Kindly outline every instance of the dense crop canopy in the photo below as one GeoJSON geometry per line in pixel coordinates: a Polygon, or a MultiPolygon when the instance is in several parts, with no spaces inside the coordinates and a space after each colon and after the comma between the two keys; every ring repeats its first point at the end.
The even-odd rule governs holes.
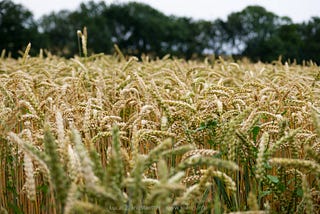
{"type": "Polygon", "coordinates": [[[0,203],[1,209],[13,213],[21,212],[28,213],[170,213],[173,209],[178,213],[207,213],[210,209],[215,213],[248,211],[286,213],[319,213],[320,138],[320,96],[319,67],[311,62],[306,65],[290,65],[277,62],[270,64],[225,61],[221,58],[217,60],[209,59],[202,62],[166,59],[151,61],[146,57],[139,61],[135,58],[99,55],[68,60],[54,56],[29,58],[26,53],[22,59],[1,58],[0,63],[0,203]]]}

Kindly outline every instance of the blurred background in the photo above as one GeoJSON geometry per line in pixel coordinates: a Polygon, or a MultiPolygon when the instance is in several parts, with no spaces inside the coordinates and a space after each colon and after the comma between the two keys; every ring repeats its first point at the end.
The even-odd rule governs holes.
{"type": "Polygon", "coordinates": [[[146,54],[152,57],[161,57],[167,54],[188,59],[201,59],[209,55],[220,56],[231,56],[236,59],[246,57],[253,61],[271,62],[281,57],[283,61],[287,61],[300,63],[304,60],[311,60],[320,64],[320,2],[316,0],[299,1],[295,0],[236,1],[232,0],[220,1],[199,0],[195,1],[169,0],[158,1],[154,0],[146,1],[90,1],[64,0],[48,1],[32,0],[0,1],[0,50],[6,49],[6,53],[14,57],[18,57],[29,42],[33,43],[31,55],[38,55],[40,48],[65,57],[72,57],[79,54],[78,48],[77,30],[82,30],[85,25],[88,31],[88,54],[97,53],[113,54],[114,43],[118,45],[124,54],[139,56],[146,54]]]}

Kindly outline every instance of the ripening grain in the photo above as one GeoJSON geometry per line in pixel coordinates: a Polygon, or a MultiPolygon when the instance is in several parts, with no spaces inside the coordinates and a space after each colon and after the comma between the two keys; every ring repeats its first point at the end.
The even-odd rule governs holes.
{"type": "Polygon", "coordinates": [[[211,212],[236,213],[304,213],[319,213],[320,183],[319,141],[320,125],[320,96],[319,67],[311,62],[301,65],[275,63],[271,64],[226,61],[222,59],[200,62],[175,59],[150,60],[146,57],[140,61],[133,57],[127,59],[122,55],[106,56],[100,54],[82,58],[77,57],[69,60],[50,55],[46,57],[28,57],[27,51],[21,59],[1,58],[0,63],[0,163],[1,167],[0,182],[0,200],[1,212],[16,213],[20,211],[26,213],[174,213],[205,213],[211,212]]]}

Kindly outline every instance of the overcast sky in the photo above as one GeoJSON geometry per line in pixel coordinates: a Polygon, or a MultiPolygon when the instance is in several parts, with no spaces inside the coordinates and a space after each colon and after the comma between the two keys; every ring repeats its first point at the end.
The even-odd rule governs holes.
{"type": "MultiPolygon", "coordinates": [[[[236,11],[240,11],[249,5],[260,5],[280,16],[289,16],[295,22],[300,22],[309,20],[312,16],[316,16],[320,17],[320,0],[139,0],[136,2],[141,2],[146,3],[155,8],[168,15],[186,16],[196,19],[214,20],[217,18],[221,18],[225,20],[228,14],[236,11]]],[[[52,11],[57,11],[64,9],[74,10],[79,6],[81,2],[88,2],[88,0],[52,0],[48,1],[40,0],[13,0],[13,2],[22,4],[30,10],[32,11],[36,19],[45,14],[47,14],[52,11]]],[[[104,0],[108,4],[118,2],[129,2],[125,0],[104,0]]],[[[95,0],[95,2],[99,2],[99,0],[95,0]]]]}

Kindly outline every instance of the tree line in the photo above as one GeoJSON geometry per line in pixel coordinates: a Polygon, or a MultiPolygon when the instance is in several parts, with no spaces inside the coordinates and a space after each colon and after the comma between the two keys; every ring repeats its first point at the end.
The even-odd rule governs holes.
{"type": "Polygon", "coordinates": [[[142,54],[161,57],[167,54],[188,59],[202,57],[209,54],[220,55],[231,55],[235,57],[247,57],[254,61],[271,62],[281,56],[283,61],[296,60],[299,64],[303,60],[312,60],[320,64],[320,17],[314,17],[304,23],[295,23],[288,17],[281,17],[260,6],[249,6],[241,11],[229,14],[226,20],[218,19],[212,21],[204,20],[196,20],[186,17],[168,16],[146,4],[133,2],[121,4],[106,4],[102,1],[97,3],[92,1],[85,3],[81,3],[77,10],[73,11],[63,10],[45,15],[36,21],[31,11],[20,4],[16,4],[9,0],[0,1],[0,49],[4,49],[14,57],[19,57],[19,50],[23,49],[28,42],[32,43],[33,54],[37,54],[40,48],[47,49],[52,53],[67,57],[71,57],[78,53],[77,31],[86,26],[88,30],[88,53],[104,53],[109,54],[113,52],[113,44],[117,44],[125,54],[140,56],[142,54]]]}

